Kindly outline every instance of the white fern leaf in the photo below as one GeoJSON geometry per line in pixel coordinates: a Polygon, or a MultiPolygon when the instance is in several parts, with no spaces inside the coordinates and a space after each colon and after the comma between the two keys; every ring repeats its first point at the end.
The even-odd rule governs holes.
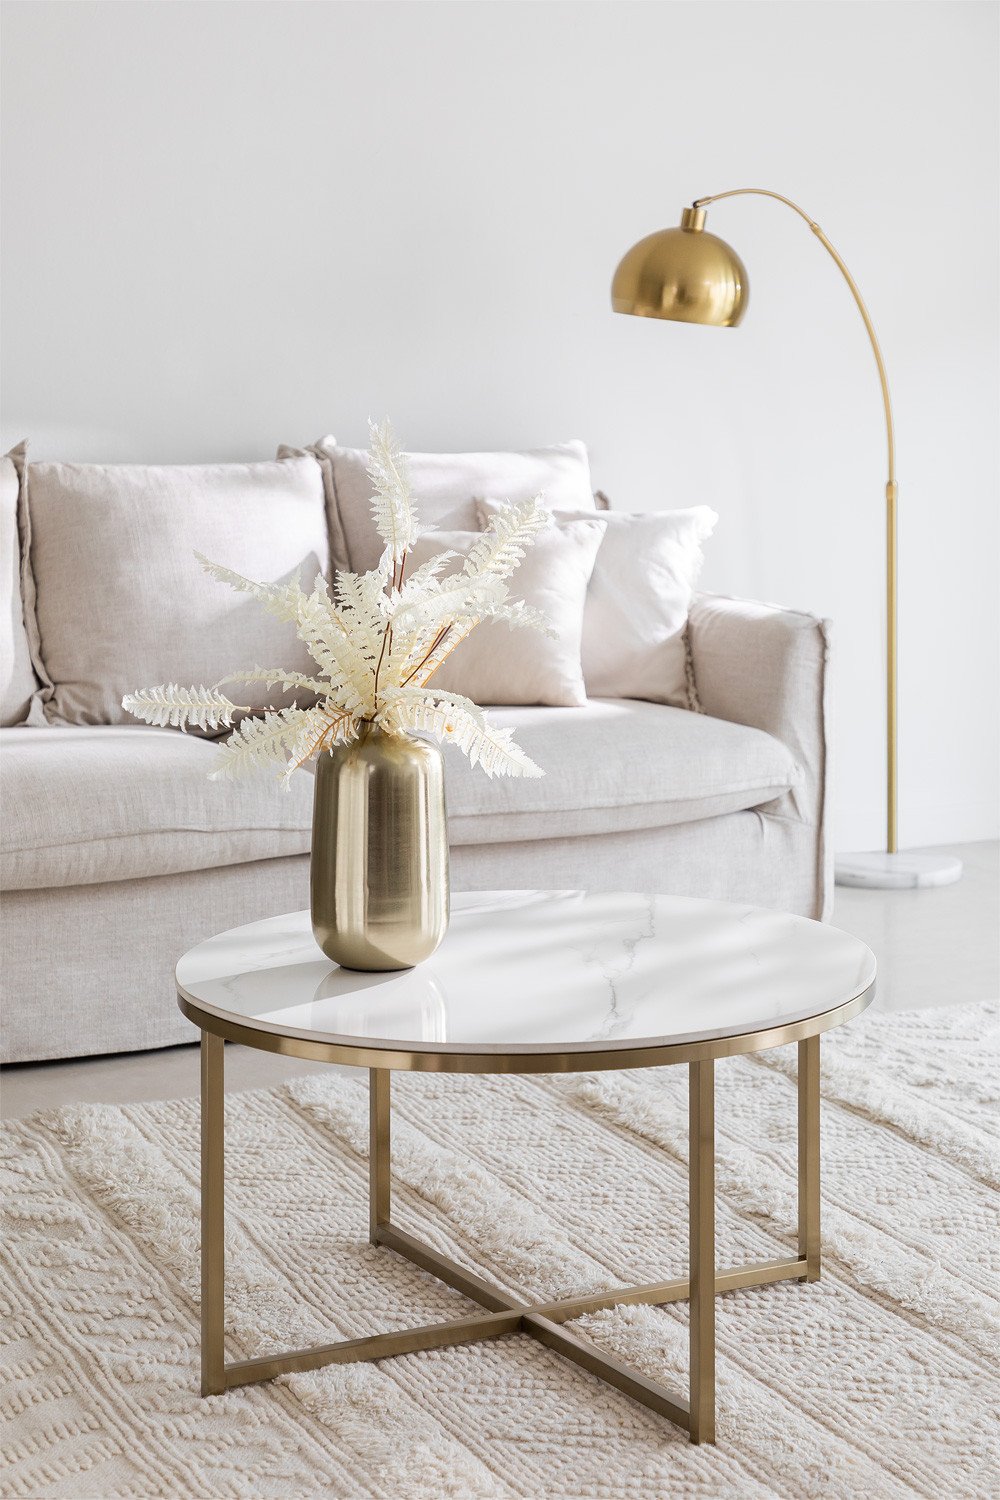
{"type": "Polygon", "coordinates": [[[395,703],[438,704],[449,706],[463,711],[480,726],[485,726],[486,720],[482,709],[466,696],[431,686],[404,686],[388,688],[383,696],[384,704],[383,713],[395,703]]]}
{"type": "Polygon", "coordinates": [[[220,680],[216,686],[220,688],[223,684],[240,683],[255,683],[271,686],[280,685],[284,691],[296,687],[325,698],[330,692],[330,682],[295,671],[289,671],[279,668],[267,669],[256,667],[250,671],[234,673],[220,680]]]}
{"type": "Polygon", "coordinates": [[[337,573],[334,584],[334,592],[339,608],[338,613],[345,629],[354,635],[369,661],[376,662],[381,652],[382,641],[390,608],[389,601],[385,593],[385,582],[381,574],[377,570],[361,575],[351,572],[337,573]]]}
{"type": "Polygon", "coordinates": [[[286,584],[277,584],[257,582],[221,565],[212,562],[199,552],[195,551],[194,555],[204,570],[218,581],[227,584],[236,591],[251,595],[272,615],[285,622],[297,622],[301,599],[305,598],[298,577],[286,584]]]}
{"type": "Polygon", "coordinates": [[[260,718],[246,718],[221,748],[216,767],[210,774],[210,779],[230,779],[284,759],[309,723],[318,723],[323,714],[322,708],[303,710],[293,707],[267,712],[260,718]]]}
{"type": "Polygon", "coordinates": [[[377,569],[363,574],[348,571],[336,573],[334,580],[334,597],[338,606],[343,609],[351,609],[361,613],[369,613],[376,618],[381,618],[386,611],[386,598],[377,569]]]}
{"type": "Polygon", "coordinates": [[[411,495],[408,470],[404,457],[394,439],[388,420],[379,425],[369,422],[370,450],[367,472],[374,488],[371,508],[377,531],[393,564],[398,564],[415,539],[417,532],[417,518],[411,495]]]}
{"type": "Polygon", "coordinates": [[[249,713],[249,707],[234,704],[215,687],[199,686],[183,689],[175,683],[141,690],[123,697],[122,706],[128,713],[149,724],[159,727],[214,729],[231,726],[234,712],[249,713]]]}
{"type": "Polygon", "coordinates": [[[294,771],[314,756],[357,738],[360,731],[360,720],[353,715],[320,709],[311,714],[308,720],[304,721],[290,747],[288,761],[282,776],[282,783],[286,789],[294,771]]]}
{"type": "Polygon", "coordinates": [[[352,631],[344,614],[333,607],[324,579],[318,578],[311,596],[304,596],[299,612],[298,634],[323,674],[329,679],[328,692],[340,706],[363,717],[370,717],[374,710],[374,664],[369,646],[352,631]]]}
{"type": "Polygon", "coordinates": [[[511,629],[520,628],[528,628],[536,630],[552,639],[556,639],[556,632],[543,612],[523,601],[483,606],[482,619],[506,623],[511,629]]]}
{"type": "Polygon", "coordinates": [[[464,708],[408,698],[396,700],[387,710],[381,722],[388,732],[426,731],[442,742],[455,744],[468,758],[473,766],[479,764],[490,778],[498,775],[536,778],[545,774],[513,740],[513,731],[509,728],[499,728],[477,721],[464,708]]]}
{"type": "Polygon", "coordinates": [[[426,586],[421,596],[400,603],[390,617],[394,631],[416,630],[432,633],[441,623],[467,615],[481,617],[485,606],[503,604],[508,597],[508,587],[501,579],[488,575],[473,579],[461,572],[440,581],[436,580],[426,586]]]}
{"type": "Polygon", "coordinates": [[[540,531],[550,524],[551,517],[539,496],[516,505],[503,506],[494,513],[482,537],[469,551],[463,571],[472,578],[491,575],[503,579],[509,578],[524,557],[526,551],[540,531]]]}
{"type": "Polygon", "coordinates": [[[405,579],[400,589],[389,596],[390,609],[411,601],[432,590],[447,565],[460,555],[454,551],[446,549],[430,558],[405,579]]]}

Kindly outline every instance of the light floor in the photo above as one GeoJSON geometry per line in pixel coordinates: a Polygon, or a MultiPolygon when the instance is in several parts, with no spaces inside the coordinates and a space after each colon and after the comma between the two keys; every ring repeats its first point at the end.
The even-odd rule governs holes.
{"type": "MultiPolygon", "coordinates": [[[[946,849],[964,861],[963,879],[953,886],[919,891],[883,891],[837,888],[833,922],[866,942],[875,952],[879,966],[877,1006],[894,1010],[979,1001],[997,1001],[1000,996],[1000,954],[998,950],[998,913],[1000,902],[1000,844],[978,843],[946,849]]],[[[199,1086],[198,1046],[59,1062],[13,1066],[1,1070],[0,1116],[15,1117],[73,1102],[125,1103],[195,1094],[199,1086]]],[[[229,1090],[271,1086],[290,1076],[329,1067],[230,1045],[226,1050],[226,1080],[229,1090]]]]}

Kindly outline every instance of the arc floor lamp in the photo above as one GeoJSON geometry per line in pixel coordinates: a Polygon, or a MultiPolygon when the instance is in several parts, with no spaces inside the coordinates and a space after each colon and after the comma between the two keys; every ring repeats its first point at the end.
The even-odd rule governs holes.
{"type": "Polygon", "coordinates": [[[751,195],[768,197],[784,204],[804,220],[837,265],[852,294],[868,334],[877,367],[884,410],[887,440],[886,525],[886,735],[887,823],[885,852],[841,856],[835,863],[839,883],[871,887],[905,887],[946,884],[960,878],[961,862],[945,856],[899,853],[897,843],[897,498],[893,418],[885,365],[872,321],[853,277],[822,229],[796,204],[774,191],[743,187],[696,200],[682,211],[680,226],[658,231],[634,244],[619,263],[612,282],[612,305],[615,312],[712,326],[735,327],[741,322],[749,299],[747,271],[736,252],[721,239],[705,230],[706,205],[731,197],[751,195]]]}

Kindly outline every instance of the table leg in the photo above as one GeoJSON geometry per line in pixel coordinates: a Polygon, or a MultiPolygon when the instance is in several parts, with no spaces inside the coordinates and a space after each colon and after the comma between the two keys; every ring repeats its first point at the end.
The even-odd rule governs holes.
{"type": "Polygon", "coordinates": [[[819,1279],[821,1271],[820,1216],[820,1036],[816,1035],[798,1043],[798,1246],[800,1258],[808,1260],[808,1270],[802,1280],[811,1282],[819,1279]]]}
{"type": "Polygon", "coordinates": [[[690,1243],[689,1275],[690,1293],[690,1438],[693,1443],[715,1442],[715,1230],[714,1060],[689,1064],[689,1199],[690,1243]]]}
{"type": "Polygon", "coordinates": [[[370,1241],[378,1244],[378,1229],[390,1223],[391,1201],[390,1128],[390,1071],[385,1069],[369,1069],[370,1126],[369,1192],[370,1214],[370,1241]]]}
{"type": "Polygon", "coordinates": [[[226,1390],[225,1351],[224,1140],[224,1040],[219,1036],[203,1030],[201,1040],[201,1289],[202,1395],[218,1394],[226,1390]]]}

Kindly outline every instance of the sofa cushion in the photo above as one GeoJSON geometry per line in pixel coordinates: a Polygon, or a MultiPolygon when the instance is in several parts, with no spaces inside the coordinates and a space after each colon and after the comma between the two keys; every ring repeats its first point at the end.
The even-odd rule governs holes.
{"type": "Polygon", "coordinates": [[[21,580],[21,540],[26,522],[21,483],[26,450],[23,444],[0,459],[0,724],[5,726],[21,723],[28,715],[35,694],[39,686],[32,667],[28,637],[25,625],[21,580]]]}
{"type": "Polygon", "coordinates": [[[128,725],[109,727],[18,727],[2,732],[3,819],[0,834],[3,890],[100,883],[182,872],[305,852],[310,848],[312,778],[294,777],[287,792],[267,773],[240,781],[209,781],[218,750],[214,743],[175,731],[128,725]]]}
{"type": "Polygon", "coordinates": [[[795,785],[803,774],[785,745],[764,732],[677,708],[631,700],[593,699],[584,708],[499,708],[488,711],[489,721],[514,728],[519,745],[546,773],[541,779],[487,779],[451,747],[446,748],[449,831],[453,844],[478,844],[555,838],[669,826],[763,805],[795,785]]]}
{"type": "MultiPolygon", "coordinates": [[[[194,736],[142,726],[78,727],[13,728],[2,732],[3,823],[0,838],[3,889],[29,889],[141,878],[307,852],[311,841],[312,777],[295,775],[286,793],[267,772],[241,781],[209,781],[218,747],[194,736]]],[[[548,773],[540,780],[488,778],[451,747],[446,750],[449,835],[455,845],[524,841],[667,826],[764,804],[796,784],[801,774],[787,748],[765,732],[682,710],[630,700],[592,700],[585,708],[501,708],[488,711],[493,722],[514,727],[520,744],[548,773]]]]}
{"type": "MultiPolygon", "coordinates": [[[[329,562],[323,478],[313,457],[259,463],[169,466],[29,464],[30,565],[36,593],[34,616],[38,656],[48,682],[46,713],[52,721],[75,724],[116,724],[132,722],[120,705],[124,693],[165,683],[213,684],[234,671],[276,666],[309,673],[313,662],[290,624],[275,619],[244,594],[235,593],[205,574],[194,556],[195,550],[239,573],[261,581],[285,581],[300,572],[308,587],[329,562]]],[[[256,708],[276,700],[267,688],[241,685],[235,701],[256,708]]]]}
{"type": "MultiPolygon", "coordinates": [[[[587,590],[583,621],[581,656],[586,692],[591,697],[633,698],[691,709],[697,708],[686,646],[686,627],[694,583],[702,565],[702,544],[711,534],[719,517],[708,506],[698,506],[682,510],[635,513],[607,511],[601,518],[606,528],[587,590]]],[[[477,506],[483,529],[502,506],[485,500],[477,506]]],[[[587,516],[587,512],[557,512],[556,522],[587,516]]]]}
{"type": "MultiPolygon", "coordinates": [[[[587,699],[581,663],[581,641],[588,586],[607,522],[606,517],[577,511],[577,518],[551,522],[535,536],[509,581],[511,603],[522,603],[543,616],[548,630],[513,628],[501,621],[483,621],[447,655],[430,680],[431,687],[468,696],[477,704],[583,706],[587,699]]],[[[480,531],[440,531],[423,534],[411,548],[409,564],[413,572],[443,551],[457,554],[441,575],[443,581],[461,572],[472,549],[483,540],[480,531]]]]}
{"type": "MultiPolygon", "coordinates": [[[[596,508],[591,488],[589,460],[585,444],[577,440],[547,448],[515,452],[432,454],[415,452],[406,454],[412,491],[421,528],[480,529],[475,501],[489,499],[520,502],[541,493],[547,508],[594,512],[596,508]]],[[[376,568],[384,546],[376,531],[370,507],[373,490],[367,471],[369,456],[366,450],[339,447],[328,437],[315,446],[331,460],[336,513],[331,519],[330,532],[334,540],[342,534],[351,569],[361,572],[376,568]]]]}

